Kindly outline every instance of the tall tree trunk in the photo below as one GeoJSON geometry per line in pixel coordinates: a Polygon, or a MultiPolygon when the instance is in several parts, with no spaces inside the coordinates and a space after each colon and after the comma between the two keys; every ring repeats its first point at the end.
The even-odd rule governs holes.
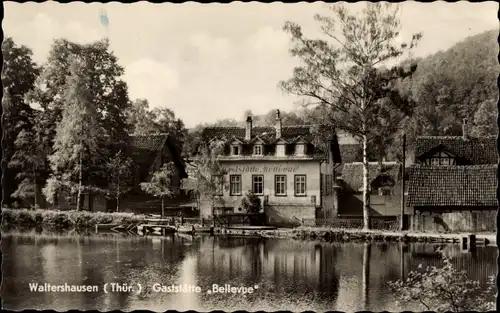
{"type": "Polygon", "coordinates": [[[367,152],[367,136],[363,135],[362,141],[363,151],[363,213],[364,229],[366,230],[370,229],[370,218],[369,214],[370,204],[370,197],[369,174],[369,166],[367,152]]]}
{"type": "Polygon", "coordinates": [[[37,190],[36,175],[36,171],[35,164],[34,162],[32,167],[33,175],[33,183],[34,201],[34,206],[36,210],[38,205],[37,200],[37,190]]]}
{"type": "Polygon", "coordinates": [[[83,178],[82,171],[83,173],[82,164],[82,152],[80,152],[79,157],[79,181],[78,185],[77,204],[77,210],[78,212],[81,208],[81,204],[82,188],[82,182],[83,178]]]}
{"type": "Polygon", "coordinates": [[[119,212],[119,205],[120,189],[120,178],[118,174],[117,181],[117,185],[116,202],[116,212],[119,212]]]}
{"type": "Polygon", "coordinates": [[[161,200],[162,208],[161,217],[163,220],[164,216],[164,198],[162,195],[161,200]]]}

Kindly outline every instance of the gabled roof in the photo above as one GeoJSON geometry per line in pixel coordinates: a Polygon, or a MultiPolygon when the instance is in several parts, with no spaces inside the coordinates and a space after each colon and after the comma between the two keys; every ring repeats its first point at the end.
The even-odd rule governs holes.
{"type": "Polygon", "coordinates": [[[232,137],[227,140],[231,143],[237,142],[239,144],[243,144],[244,142],[240,139],[235,136],[232,137]]]}
{"type": "MultiPolygon", "coordinates": [[[[344,183],[344,186],[352,191],[356,192],[360,191],[363,187],[363,163],[359,162],[350,163],[344,164],[341,177],[344,183]]],[[[378,162],[369,162],[369,175],[368,180],[370,184],[381,174],[389,175],[393,180],[397,182],[400,178],[400,163],[394,162],[382,162],[382,168],[378,162]]]]}
{"type": "Polygon", "coordinates": [[[253,140],[252,138],[250,142],[255,144],[256,143],[260,143],[265,144],[266,142],[266,141],[258,136],[254,137],[253,140]]]}
{"type": "Polygon", "coordinates": [[[292,140],[292,143],[310,143],[310,141],[305,138],[301,135],[300,135],[296,137],[292,140]]]}
{"type": "Polygon", "coordinates": [[[497,178],[497,165],[444,166],[429,166],[415,165],[410,168],[409,176],[408,197],[407,206],[460,206],[464,207],[485,206],[498,206],[496,194],[497,178]]]}
{"type": "Polygon", "coordinates": [[[145,166],[151,166],[154,160],[162,150],[165,145],[167,145],[169,149],[174,162],[180,171],[181,177],[187,177],[187,173],[185,171],[185,164],[181,156],[181,152],[170,135],[165,133],[156,133],[158,134],[136,135],[131,135],[129,136],[132,155],[131,154],[133,160],[142,167],[145,166]]]}
{"type": "Polygon", "coordinates": [[[459,157],[464,159],[474,165],[491,164],[498,164],[498,158],[497,139],[493,136],[487,136],[478,138],[470,137],[465,139],[461,136],[423,136],[416,139],[416,158],[420,159],[426,156],[429,151],[436,149],[443,148],[459,157]]]}

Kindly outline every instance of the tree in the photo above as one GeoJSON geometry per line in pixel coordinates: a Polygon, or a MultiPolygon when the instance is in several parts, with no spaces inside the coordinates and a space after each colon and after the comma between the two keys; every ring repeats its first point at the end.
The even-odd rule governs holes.
{"type": "MultiPolygon", "coordinates": [[[[8,205],[11,201],[10,196],[16,190],[16,186],[19,179],[16,180],[16,176],[25,171],[23,167],[9,165],[13,156],[17,150],[15,143],[17,135],[22,131],[29,131],[32,127],[32,116],[33,110],[25,99],[28,92],[34,88],[34,84],[37,77],[39,75],[40,69],[32,59],[32,51],[27,46],[17,46],[11,37],[6,37],[2,43],[3,64],[3,68],[1,76],[4,93],[2,100],[3,115],[2,113],[2,127],[3,131],[2,142],[2,148],[3,154],[1,166],[2,166],[2,202],[8,205]]],[[[24,177],[20,180],[25,181],[24,177]]],[[[32,171],[29,167],[28,171],[32,171]]]]}
{"type": "Polygon", "coordinates": [[[175,165],[172,161],[168,163],[163,165],[162,168],[154,173],[150,182],[142,182],[140,185],[141,189],[145,192],[161,199],[162,210],[161,215],[163,219],[164,216],[164,202],[165,198],[172,198],[176,195],[176,191],[174,189],[173,180],[175,173],[175,165]]]}
{"type": "Polygon", "coordinates": [[[98,139],[102,137],[98,117],[98,113],[92,102],[92,98],[90,87],[89,76],[87,70],[86,61],[77,57],[73,59],[71,66],[71,73],[67,80],[67,88],[63,97],[66,103],[62,115],[62,121],[57,125],[53,148],[53,153],[49,158],[54,178],[59,179],[62,185],[70,187],[72,193],[77,192],[77,210],[81,210],[81,204],[82,194],[84,187],[83,183],[84,177],[84,167],[91,170],[96,165],[96,161],[99,157],[98,150],[98,139]]]}
{"type": "Polygon", "coordinates": [[[128,111],[127,117],[127,121],[133,134],[148,134],[158,132],[158,131],[154,122],[155,118],[154,113],[150,110],[148,101],[145,99],[136,99],[132,104],[128,111]]]}
{"type": "Polygon", "coordinates": [[[443,261],[443,267],[428,267],[422,271],[420,264],[419,271],[411,271],[406,279],[388,283],[390,287],[398,300],[402,305],[417,304],[421,306],[423,310],[431,311],[444,312],[449,311],[453,312],[472,311],[494,311],[496,299],[496,284],[494,275],[488,282],[486,289],[481,288],[479,281],[468,280],[467,273],[456,269],[449,258],[440,251],[443,261]]]}
{"type": "Polygon", "coordinates": [[[174,112],[168,108],[157,108],[150,110],[148,101],[143,99],[137,99],[129,110],[128,117],[128,123],[130,124],[134,134],[167,133],[176,138],[176,142],[180,151],[182,151],[188,132],[182,120],[176,117],[174,112]]]}
{"type": "Polygon", "coordinates": [[[487,100],[482,102],[479,107],[474,116],[474,126],[472,130],[472,135],[477,136],[492,136],[498,134],[498,125],[497,121],[498,117],[498,109],[496,100],[487,100]]]}
{"type": "MultiPolygon", "coordinates": [[[[88,92],[89,100],[94,107],[98,124],[101,130],[100,137],[110,143],[119,150],[126,144],[128,131],[127,118],[126,114],[130,103],[127,86],[121,77],[124,73],[124,68],[119,65],[117,59],[110,50],[108,40],[103,40],[84,45],[71,42],[64,39],[56,39],[53,44],[47,61],[37,80],[36,87],[28,96],[29,101],[37,104],[46,112],[45,116],[49,119],[46,124],[50,126],[47,136],[53,141],[56,131],[56,127],[61,120],[66,104],[64,95],[68,87],[66,78],[71,75],[72,59],[77,58],[81,59],[87,76],[88,92]]],[[[112,155],[118,151],[110,151],[108,144],[102,152],[108,152],[112,155]]]]}
{"type": "Polygon", "coordinates": [[[261,209],[261,202],[259,197],[255,195],[252,191],[248,191],[245,197],[242,201],[242,205],[246,212],[252,214],[259,213],[261,209]]]}
{"type": "Polygon", "coordinates": [[[32,127],[28,129],[25,128],[20,130],[14,143],[15,150],[8,167],[20,169],[16,177],[19,182],[15,191],[11,196],[20,199],[33,198],[35,208],[40,206],[38,196],[41,185],[42,187],[49,174],[49,166],[47,156],[50,151],[50,143],[45,141],[44,131],[47,127],[43,124],[42,111],[33,111],[30,123],[32,127]]]}
{"type": "Polygon", "coordinates": [[[221,194],[226,183],[224,178],[227,173],[227,171],[221,164],[219,160],[220,155],[222,155],[224,150],[224,142],[219,140],[215,140],[201,146],[199,152],[194,161],[194,169],[193,174],[195,182],[195,188],[194,192],[199,204],[201,199],[205,199],[208,201],[211,208],[212,216],[215,226],[215,206],[224,202],[223,198],[221,194]]]}
{"type": "Polygon", "coordinates": [[[294,45],[291,54],[301,60],[303,65],[295,68],[291,79],[279,83],[285,92],[303,97],[306,105],[323,105],[329,108],[329,127],[339,129],[345,131],[359,138],[363,149],[363,198],[364,228],[369,228],[369,209],[368,154],[370,145],[374,144],[384,131],[388,122],[389,116],[382,119],[377,115],[402,109],[405,103],[401,103],[402,98],[396,87],[396,82],[401,78],[408,77],[415,69],[414,65],[406,69],[398,67],[387,70],[379,67],[396,59],[414,47],[420,38],[421,34],[414,34],[410,44],[398,42],[400,24],[397,17],[398,7],[392,4],[368,3],[361,16],[351,14],[343,5],[331,5],[333,16],[316,15],[316,20],[321,24],[323,32],[331,41],[305,39],[300,26],[291,22],[285,23],[284,30],[290,34],[294,45]],[[340,25],[338,32],[335,25],[340,25]]]}
{"type": "Polygon", "coordinates": [[[107,195],[114,198],[116,201],[116,212],[119,212],[120,204],[120,197],[131,189],[130,186],[131,171],[130,170],[132,163],[132,159],[128,158],[120,151],[108,159],[105,166],[108,178],[108,186],[107,195]]]}

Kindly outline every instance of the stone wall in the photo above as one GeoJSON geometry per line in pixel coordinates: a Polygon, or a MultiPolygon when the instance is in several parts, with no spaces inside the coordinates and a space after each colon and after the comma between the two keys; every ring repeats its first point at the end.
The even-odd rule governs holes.
{"type": "Polygon", "coordinates": [[[316,209],[314,206],[292,205],[274,205],[270,206],[266,206],[265,211],[267,219],[267,223],[270,225],[280,227],[287,227],[296,226],[300,225],[302,219],[315,219],[315,214],[316,209]]]}

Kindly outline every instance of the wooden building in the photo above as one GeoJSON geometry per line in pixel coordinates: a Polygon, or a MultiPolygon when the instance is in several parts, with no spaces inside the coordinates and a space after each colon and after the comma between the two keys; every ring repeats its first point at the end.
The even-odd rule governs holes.
{"type": "Polygon", "coordinates": [[[464,121],[463,136],[452,137],[448,136],[419,137],[416,142],[416,163],[409,172],[408,205],[413,208],[414,219],[413,226],[414,230],[431,231],[494,231],[496,227],[496,217],[498,206],[496,191],[498,181],[497,177],[498,161],[497,138],[492,136],[476,138],[467,135],[467,122],[464,121]]]}
{"type": "MultiPolygon", "coordinates": [[[[178,196],[167,201],[167,206],[170,210],[169,214],[173,215],[181,211],[190,211],[190,197],[181,190],[181,180],[187,176],[185,169],[185,164],[181,157],[181,154],[175,139],[167,134],[152,134],[148,135],[131,135],[126,155],[130,157],[132,161],[130,172],[132,173],[131,190],[120,199],[120,212],[147,213],[161,214],[161,200],[143,192],[140,187],[140,183],[149,181],[153,173],[161,168],[163,164],[170,162],[174,162],[176,172],[173,179],[172,186],[176,189],[178,196]]],[[[116,200],[111,197],[106,197],[100,194],[86,193],[83,198],[83,209],[91,211],[116,211],[116,200]]],[[[76,209],[77,195],[61,194],[54,205],[58,209],[76,209]]]]}
{"type": "MultiPolygon", "coordinates": [[[[401,215],[401,198],[402,186],[401,163],[397,162],[385,162],[369,162],[369,170],[368,181],[370,185],[370,216],[375,218],[388,219],[395,219],[401,215]]],[[[339,180],[339,184],[341,187],[339,195],[339,208],[338,217],[343,218],[363,218],[363,164],[360,162],[351,162],[343,165],[342,174],[339,180]]]]}

